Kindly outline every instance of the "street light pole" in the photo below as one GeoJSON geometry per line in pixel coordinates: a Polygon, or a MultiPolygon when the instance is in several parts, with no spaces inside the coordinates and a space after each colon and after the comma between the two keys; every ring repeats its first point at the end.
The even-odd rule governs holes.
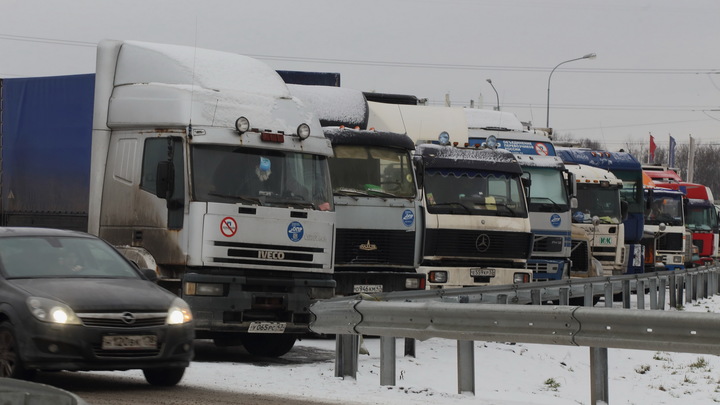
{"type": "Polygon", "coordinates": [[[500,111],[499,95],[491,80],[492,79],[486,79],[486,80],[491,86],[495,92],[496,94],[497,105],[496,108],[497,111],[500,111]]]}
{"type": "Polygon", "coordinates": [[[564,61],[555,66],[552,70],[550,74],[548,79],[547,92],[547,100],[546,123],[546,127],[550,129],[549,122],[550,98],[550,82],[553,74],[556,69],[560,66],[567,63],[579,60],[586,59],[593,59],[597,56],[594,52],[583,56],[579,58],[576,58],[564,61]]]}

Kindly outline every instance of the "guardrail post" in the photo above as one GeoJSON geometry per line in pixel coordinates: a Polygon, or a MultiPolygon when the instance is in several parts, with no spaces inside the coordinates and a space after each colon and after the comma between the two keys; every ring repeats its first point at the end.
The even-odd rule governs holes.
{"type": "Polygon", "coordinates": [[[645,309],[645,285],[644,280],[640,279],[637,282],[636,287],[637,309],[645,309]]]}
{"type": "Polygon", "coordinates": [[[343,378],[348,377],[356,379],[357,370],[358,368],[359,346],[359,335],[351,335],[343,334],[336,336],[336,352],[335,373],[335,377],[339,377],[343,378]]]}
{"type": "Polygon", "coordinates": [[[664,310],[666,301],[665,297],[666,293],[666,280],[664,277],[659,280],[659,290],[657,307],[656,309],[664,310]]]}
{"type": "Polygon", "coordinates": [[[701,292],[702,298],[707,298],[708,296],[707,292],[708,288],[707,289],[708,284],[707,279],[708,274],[707,271],[703,271],[700,275],[701,281],[701,292]]]}
{"type": "Polygon", "coordinates": [[[381,354],[380,385],[383,386],[392,386],[396,385],[396,338],[387,336],[380,336],[381,354]]]}
{"type": "Polygon", "coordinates": [[[458,394],[468,393],[475,394],[475,381],[474,358],[474,341],[457,341],[458,382],[458,394]]]}
{"type": "Polygon", "coordinates": [[[583,288],[584,288],[584,306],[593,306],[594,302],[594,296],[593,285],[591,284],[585,284],[583,288]]]}
{"type": "Polygon", "coordinates": [[[684,292],[684,288],[685,276],[679,276],[678,279],[679,280],[677,284],[678,289],[677,292],[676,308],[682,306],[684,303],[684,298],[683,294],[684,292]]]}
{"type": "Polygon", "coordinates": [[[416,346],[415,344],[416,342],[414,338],[405,338],[404,341],[404,356],[407,356],[415,358],[416,356],[416,346]]]}
{"type": "Polygon", "coordinates": [[[685,276],[685,303],[691,303],[692,301],[693,287],[693,280],[692,275],[689,274],[685,276]]]}
{"type": "Polygon", "coordinates": [[[506,294],[498,294],[496,298],[496,303],[499,304],[507,304],[508,302],[508,295],[506,294]]]}
{"type": "Polygon", "coordinates": [[[565,287],[561,287],[559,290],[559,305],[565,305],[565,306],[569,305],[569,288],[565,287]]]}
{"type": "Polygon", "coordinates": [[[541,291],[538,289],[532,289],[531,292],[531,301],[532,305],[541,305],[541,291]]]}
{"type": "MultiPolygon", "coordinates": [[[[674,308],[678,305],[676,304],[677,292],[677,288],[676,275],[672,273],[669,277],[669,282],[670,286],[669,291],[669,301],[670,307],[674,308]]],[[[662,293],[664,296],[664,291],[662,293]]]]}
{"type": "MultiPolygon", "coordinates": [[[[590,363],[591,371],[590,375],[591,381],[591,403],[596,404],[609,403],[609,390],[608,367],[608,348],[602,348],[590,347],[590,363]]],[[[605,307],[611,308],[613,303],[612,298],[612,284],[607,282],[605,290],[605,307]],[[608,284],[610,287],[608,293],[608,284]]]]}
{"type": "Polygon", "coordinates": [[[613,286],[611,282],[607,282],[605,285],[604,298],[606,307],[611,307],[612,305],[614,293],[613,295],[613,286]]]}
{"type": "MultiPolygon", "coordinates": [[[[659,294],[657,286],[657,278],[649,278],[649,288],[650,310],[658,310],[658,295],[659,294]]],[[[663,289],[662,294],[665,294],[665,291],[663,289]]]]}
{"type": "Polygon", "coordinates": [[[631,307],[630,301],[631,295],[630,280],[623,280],[622,283],[622,296],[623,308],[628,309],[631,307]]]}

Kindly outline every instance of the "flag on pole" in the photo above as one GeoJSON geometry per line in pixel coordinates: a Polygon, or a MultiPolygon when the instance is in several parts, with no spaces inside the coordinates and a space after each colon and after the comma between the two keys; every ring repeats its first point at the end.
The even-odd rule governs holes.
{"type": "Polygon", "coordinates": [[[651,134],[650,137],[649,156],[649,163],[654,163],[655,155],[656,145],[654,141],[654,138],[651,134]]]}
{"type": "Polygon", "coordinates": [[[669,136],[669,141],[668,162],[668,166],[671,168],[675,167],[675,151],[676,143],[675,139],[671,136],[669,136]]]}

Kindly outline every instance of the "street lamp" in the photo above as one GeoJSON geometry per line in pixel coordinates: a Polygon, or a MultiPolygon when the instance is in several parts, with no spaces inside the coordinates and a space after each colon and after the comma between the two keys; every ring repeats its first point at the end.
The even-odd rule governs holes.
{"type": "Polygon", "coordinates": [[[500,111],[499,95],[491,80],[492,79],[486,79],[486,80],[491,86],[495,92],[496,94],[497,105],[495,109],[498,111],[500,111]]]}
{"type": "Polygon", "coordinates": [[[550,74],[548,79],[547,96],[547,106],[546,123],[546,127],[550,129],[549,122],[550,97],[550,81],[555,70],[560,66],[566,63],[584,59],[592,59],[596,58],[596,53],[590,53],[578,58],[572,59],[564,61],[555,66],[552,70],[550,74]]]}

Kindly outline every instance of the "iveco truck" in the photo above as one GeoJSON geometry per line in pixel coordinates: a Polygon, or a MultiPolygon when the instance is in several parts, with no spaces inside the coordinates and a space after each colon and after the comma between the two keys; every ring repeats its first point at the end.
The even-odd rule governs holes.
{"type": "Polygon", "coordinates": [[[241,55],[196,48],[128,41],[105,40],[98,45],[96,74],[55,77],[4,79],[2,83],[2,225],[51,226],[84,230],[108,240],[139,266],[156,270],[160,284],[186,299],[194,314],[197,338],[214,339],[217,344],[242,344],[254,355],[279,356],[291,349],[297,337],[307,332],[312,301],[334,296],[333,257],[335,214],[327,162],[333,151],[314,113],[292,96],[280,76],[265,64],[241,55]]]}

